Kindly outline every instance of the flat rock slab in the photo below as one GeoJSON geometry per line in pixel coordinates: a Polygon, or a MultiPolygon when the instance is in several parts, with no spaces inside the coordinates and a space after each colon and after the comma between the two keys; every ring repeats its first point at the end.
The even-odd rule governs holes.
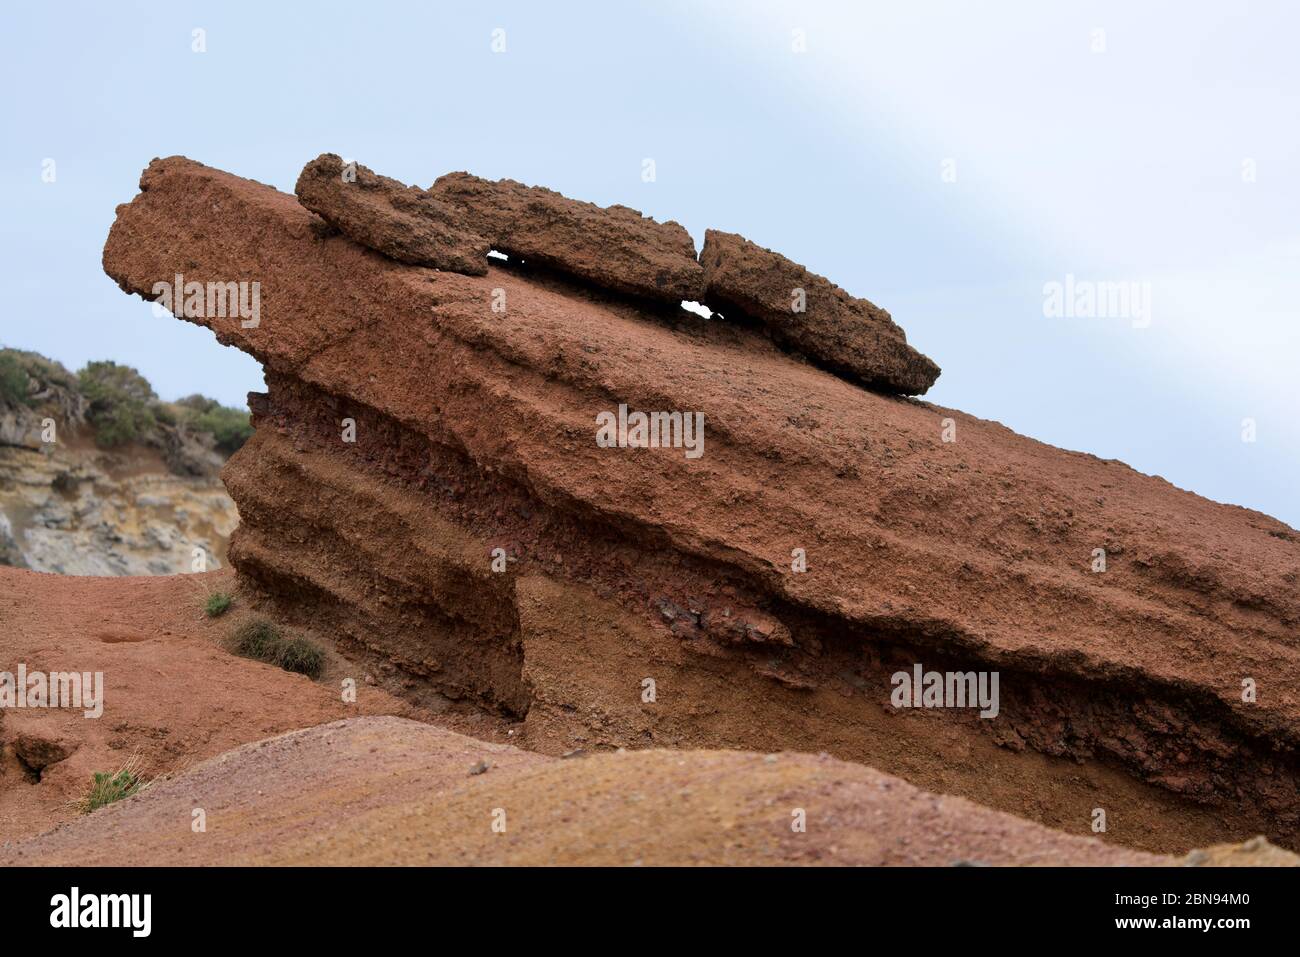
{"type": "Polygon", "coordinates": [[[300,202],[353,240],[401,262],[475,275],[487,274],[488,240],[467,226],[461,211],[433,198],[424,191],[376,173],[358,164],[347,164],[336,154],[323,154],[305,166],[294,189],[300,202]]]}
{"type": "Polygon", "coordinates": [[[605,208],[565,197],[554,191],[509,180],[489,181],[461,171],[441,176],[428,191],[434,198],[465,211],[473,229],[487,236],[493,248],[617,292],[675,304],[683,300],[699,301],[703,292],[703,271],[697,260],[693,241],[683,226],[673,221],[660,223],[628,207],[616,205],[605,208]]]}
{"type": "Polygon", "coordinates": [[[734,309],[761,323],[779,344],[800,351],[810,359],[855,382],[884,391],[923,395],[941,374],[936,363],[907,344],[905,334],[886,311],[865,300],[853,297],[835,284],[783,256],[732,233],[708,229],[701,257],[706,285],[705,302],[725,314],[734,309]]]}

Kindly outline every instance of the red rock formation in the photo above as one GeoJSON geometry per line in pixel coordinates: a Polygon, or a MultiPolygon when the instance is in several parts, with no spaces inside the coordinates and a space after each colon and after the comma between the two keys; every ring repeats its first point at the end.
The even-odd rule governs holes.
{"type": "Polygon", "coordinates": [[[136,200],[121,207],[104,252],[105,268],[125,290],[146,296],[181,267],[194,279],[262,281],[261,325],[246,329],[236,318],[195,319],[265,364],[269,392],[255,400],[256,434],[224,471],[242,517],[230,554],[242,581],[306,627],[389,658],[417,679],[525,719],[525,744],[541,751],[655,744],[825,751],[1067,829],[1086,831],[1093,807],[1111,808],[1111,839],[1165,851],[1263,832],[1292,847],[1300,804],[1295,744],[1300,730],[1299,534],[1262,514],[1212,503],[1114,462],[1052,448],[956,411],[869,392],[777,351],[761,332],[586,293],[569,282],[493,264],[483,278],[398,264],[331,232],[289,195],[176,157],[151,164],[136,200]],[[929,669],[1000,672],[1000,713],[986,721],[969,709],[895,709],[890,677],[918,663],[929,669]],[[707,439],[698,459],[678,447],[602,447],[596,440],[598,417],[619,408],[703,414],[707,439]],[[1242,702],[1246,678],[1258,687],[1257,701],[1242,702]],[[1106,550],[1106,571],[1093,572],[1095,549],[1106,550]]]}
{"type": "Polygon", "coordinates": [[[475,229],[487,235],[495,249],[570,275],[601,288],[678,305],[683,300],[699,301],[703,293],[702,273],[690,235],[676,222],[659,223],[625,206],[598,207],[593,204],[569,199],[549,189],[527,186],[511,180],[490,181],[464,173],[450,173],[438,179],[428,192],[439,200],[462,210],[475,229]]]}
{"type": "Polygon", "coordinates": [[[940,370],[934,362],[907,344],[904,332],[886,312],[867,300],[854,298],[834,284],[786,258],[734,234],[709,229],[700,258],[705,274],[707,304],[729,315],[735,310],[758,320],[779,343],[799,351],[838,374],[861,384],[903,394],[924,394],[938,378],[940,370]]]}
{"type": "Polygon", "coordinates": [[[305,166],[294,189],[300,202],[352,239],[401,262],[463,272],[472,275],[486,275],[487,269],[485,258],[489,250],[487,241],[467,226],[459,211],[436,200],[423,191],[378,174],[359,164],[346,164],[336,154],[323,154],[305,166]]]}

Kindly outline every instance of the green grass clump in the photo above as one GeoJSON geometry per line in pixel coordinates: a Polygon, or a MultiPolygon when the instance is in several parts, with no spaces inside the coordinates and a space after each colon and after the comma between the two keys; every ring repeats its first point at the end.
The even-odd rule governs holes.
{"type": "Polygon", "coordinates": [[[225,592],[214,592],[208,596],[205,605],[205,611],[208,617],[213,618],[219,617],[229,609],[233,601],[232,596],[225,592]]]}
{"type": "Polygon", "coordinates": [[[116,772],[94,772],[92,785],[86,794],[77,804],[78,809],[88,814],[102,807],[138,793],[145,786],[137,770],[135,759],[133,759],[116,772]]]}
{"type": "Polygon", "coordinates": [[[289,639],[281,646],[279,664],[285,670],[306,675],[312,678],[318,677],[324,667],[324,655],[322,649],[314,643],[302,637],[294,637],[289,639]]]}
{"type": "Polygon", "coordinates": [[[324,652],[319,646],[307,639],[295,636],[287,638],[268,620],[259,618],[247,621],[234,630],[230,643],[231,649],[235,654],[278,666],[288,671],[303,674],[313,679],[319,677],[324,665],[324,652]]]}
{"type": "Polygon", "coordinates": [[[270,663],[278,663],[277,649],[285,641],[274,625],[267,620],[258,618],[245,622],[234,631],[231,638],[231,651],[241,656],[270,663]]]}

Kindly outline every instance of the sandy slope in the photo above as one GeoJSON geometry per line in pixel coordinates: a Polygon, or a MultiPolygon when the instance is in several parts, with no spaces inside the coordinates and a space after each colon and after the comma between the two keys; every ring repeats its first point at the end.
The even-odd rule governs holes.
{"type": "Polygon", "coordinates": [[[348,719],[244,746],[56,832],[0,851],[0,863],[119,864],[808,864],[927,865],[1156,864],[1164,859],[1051,830],[956,798],[930,794],[868,768],[823,756],[660,750],[549,758],[396,717],[348,719]],[[797,808],[805,811],[806,831],[793,830],[797,808]],[[206,831],[194,831],[195,809],[204,811],[206,831]],[[493,830],[504,814],[504,833],[493,830]]]}
{"type": "Polygon", "coordinates": [[[211,622],[201,613],[208,591],[232,587],[229,572],[150,578],[77,578],[0,567],[0,671],[55,671],[104,672],[105,702],[102,718],[86,719],[81,711],[46,709],[0,709],[0,840],[30,835],[77,816],[67,805],[82,796],[96,771],[114,771],[136,754],[147,776],[179,770],[233,747],[288,730],[355,714],[406,713],[410,708],[360,680],[357,704],[344,705],[338,683],[349,668],[336,660],[320,683],[228,654],[219,644],[240,613],[211,622]],[[47,767],[33,768],[29,762],[49,760],[47,767]]]}

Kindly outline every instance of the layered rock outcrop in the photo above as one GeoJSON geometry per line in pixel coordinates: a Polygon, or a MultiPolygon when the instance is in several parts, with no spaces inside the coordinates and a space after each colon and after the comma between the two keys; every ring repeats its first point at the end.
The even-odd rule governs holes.
{"type": "Polygon", "coordinates": [[[352,239],[402,262],[479,275],[487,273],[488,241],[466,225],[464,217],[455,209],[435,199],[423,191],[375,173],[363,165],[345,162],[335,154],[323,154],[305,166],[294,189],[301,203],[352,239]]]}
{"type": "Polygon", "coordinates": [[[704,268],[707,304],[729,314],[734,310],[757,319],[778,342],[806,354],[812,360],[853,381],[903,394],[924,394],[939,377],[940,367],[908,344],[904,332],[886,312],[865,299],[854,298],[834,284],[786,258],[734,234],[709,229],[700,258],[704,268]]]}
{"type": "Polygon", "coordinates": [[[200,568],[219,568],[225,563],[228,539],[239,518],[236,507],[215,473],[206,477],[176,476],[151,451],[137,448],[108,454],[86,442],[67,441],[44,452],[0,447],[0,564],[58,574],[108,576],[181,574],[200,568]]]}
{"type": "Polygon", "coordinates": [[[441,176],[428,191],[433,197],[462,210],[474,227],[488,235],[495,249],[583,280],[600,288],[677,305],[684,300],[699,301],[703,295],[703,273],[688,232],[676,222],[659,223],[626,206],[599,207],[593,204],[569,199],[549,189],[527,186],[511,180],[489,181],[463,172],[441,176]]]}
{"type": "Polygon", "coordinates": [[[253,329],[227,317],[193,319],[264,363],[268,393],[253,398],[255,434],[223,472],[243,519],[230,548],[241,581],[293,621],[357,651],[386,657],[412,678],[522,720],[524,744],[542,752],[653,745],[824,751],[1069,830],[1088,831],[1095,807],[1111,808],[1110,838],[1144,848],[1176,851],[1260,832],[1293,847],[1299,814],[1300,534],[1265,515],[1209,502],[1115,462],[1055,449],[957,411],[871,392],[783,353],[762,330],[583,292],[572,279],[491,262],[484,277],[432,270],[388,260],[328,229],[290,195],[175,157],[146,169],[137,199],[121,207],[104,252],[105,269],[126,291],[146,296],[181,265],[193,279],[262,281],[261,323],[253,329]],[[894,675],[927,670],[1000,674],[998,714],[984,720],[971,709],[898,707],[894,675]],[[695,457],[672,424],[699,415],[707,438],[695,457]],[[618,420],[617,441],[601,441],[603,425],[618,420]]]}

